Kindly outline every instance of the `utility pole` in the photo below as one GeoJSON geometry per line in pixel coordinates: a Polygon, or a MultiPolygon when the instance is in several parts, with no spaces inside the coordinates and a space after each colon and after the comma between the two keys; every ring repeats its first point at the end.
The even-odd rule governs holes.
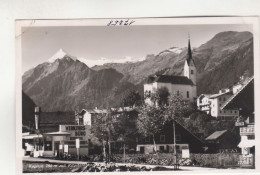
{"type": "Polygon", "coordinates": [[[125,163],[125,157],[126,159],[125,155],[126,157],[125,152],[125,142],[124,145],[124,165],[125,163]]]}
{"type": "Polygon", "coordinates": [[[175,125],[175,120],[173,120],[173,130],[174,144],[174,163],[176,167],[177,161],[177,156],[176,143],[176,138],[175,125]]]}

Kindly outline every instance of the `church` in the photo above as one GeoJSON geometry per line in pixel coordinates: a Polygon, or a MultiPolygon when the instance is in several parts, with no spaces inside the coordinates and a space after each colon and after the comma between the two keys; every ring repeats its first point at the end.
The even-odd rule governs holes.
{"type": "MultiPolygon", "coordinates": [[[[148,77],[147,81],[144,85],[144,93],[147,94],[155,93],[157,89],[159,89],[165,87],[167,88],[170,94],[181,94],[183,98],[183,100],[191,101],[192,102],[196,100],[197,96],[197,87],[196,82],[197,72],[192,55],[190,43],[190,38],[188,41],[188,50],[184,66],[184,76],[164,75],[156,75],[148,77]]],[[[146,99],[146,103],[150,104],[152,103],[150,99],[146,99]]]]}

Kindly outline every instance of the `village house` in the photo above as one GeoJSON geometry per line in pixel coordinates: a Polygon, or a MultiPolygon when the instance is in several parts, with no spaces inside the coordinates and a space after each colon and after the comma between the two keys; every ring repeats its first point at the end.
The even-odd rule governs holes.
{"type": "Polygon", "coordinates": [[[238,152],[237,145],[239,143],[240,139],[238,136],[228,130],[223,130],[221,131],[216,131],[210,135],[205,139],[205,141],[207,144],[208,148],[207,152],[212,153],[216,153],[233,152],[238,152]]]}
{"type": "Polygon", "coordinates": [[[244,76],[240,76],[240,81],[229,88],[226,88],[219,90],[219,93],[213,94],[201,94],[197,99],[197,106],[199,110],[203,111],[212,116],[222,120],[229,120],[236,119],[240,116],[238,108],[234,108],[224,109],[222,107],[226,102],[230,100],[232,96],[238,92],[246,83],[248,81],[248,77],[244,76]]]}
{"type": "Polygon", "coordinates": [[[230,89],[228,88],[220,90],[219,93],[215,94],[201,94],[197,99],[197,105],[199,110],[203,111],[212,116],[222,120],[228,120],[235,119],[239,117],[239,110],[233,109],[225,110],[220,107],[240,88],[242,87],[237,85],[235,87],[230,89]]]}
{"type": "Polygon", "coordinates": [[[237,121],[236,124],[237,127],[240,127],[239,133],[241,138],[241,140],[238,146],[241,150],[240,164],[241,166],[250,167],[254,167],[255,145],[255,128],[254,99],[254,77],[249,77],[245,82],[241,88],[237,90],[235,94],[234,94],[222,105],[221,109],[227,110],[232,109],[236,109],[240,111],[240,116],[237,121]]]}
{"type": "MultiPolygon", "coordinates": [[[[155,152],[153,151],[166,152],[174,152],[174,134],[173,124],[172,122],[168,122],[161,131],[154,136],[155,143],[154,144],[152,135],[148,137],[144,137],[140,136],[137,140],[137,148],[136,150],[141,153],[145,153],[146,154],[155,152]]],[[[193,134],[179,123],[175,121],[175,126],[176,148],[176,152],[181,154],[183,149],[191,153],[196,153],[203,152],[205,145],[203,141],[193,134]]]]}
{"type": "MultiPolygon", "coordinates": [[[[170,94],[181,94],[184,100],[190,101],[192,102],[196,100],[197,96],[197,85],[196,87],[197,72],[196,67],[192,58],[191,48],[190,44],[190,40],[189,39],[188,46],[188,51],[184,66],[184,76],[161,75],[159,75],[149,76],[144,86],[144,93],[146,96],[150,94],[155,93],[157,89],[164,87],[166,87],[168,90],[170,94]]],[[[148,104],[152,104],[151,99],[147,97],[146,102],[148,104]]]]}

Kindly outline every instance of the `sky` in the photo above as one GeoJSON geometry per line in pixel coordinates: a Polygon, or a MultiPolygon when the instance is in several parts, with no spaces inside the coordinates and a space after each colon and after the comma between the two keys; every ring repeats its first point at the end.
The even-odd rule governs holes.
{"type": "Polygon", "coordinates": [[[198,47],[213,38],[217,33],[225,31],[252,31],[251,25],[234,24],[230,25],[223,25],[219,24],[215,25],[171,25],[127,26],[73,26],[51,27],[29,27],[23,28],[22,41],[22,73],[46,61],[55,54],[58,50],[62,49],[71,55],[83,60],[90,68],[96,64],[102,64],[106,62],[122,62],[131,60],[134,61],[146,59],[145,58],[147,54],[157,54],[166,49],[173,47],[187,47],[188,39],[188,34],[190,34],[191,47],[198,47]]]}

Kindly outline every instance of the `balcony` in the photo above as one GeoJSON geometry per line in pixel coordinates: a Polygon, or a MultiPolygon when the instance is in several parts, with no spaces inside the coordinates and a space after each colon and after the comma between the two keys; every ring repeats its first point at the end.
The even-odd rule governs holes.
{"type": "Polygon", "coordinates": [[[255,133],[254,129],[254,125],[250,125],[246,127],[241,127],[240,130],[240,135],[254,135],[255,133]]]}

